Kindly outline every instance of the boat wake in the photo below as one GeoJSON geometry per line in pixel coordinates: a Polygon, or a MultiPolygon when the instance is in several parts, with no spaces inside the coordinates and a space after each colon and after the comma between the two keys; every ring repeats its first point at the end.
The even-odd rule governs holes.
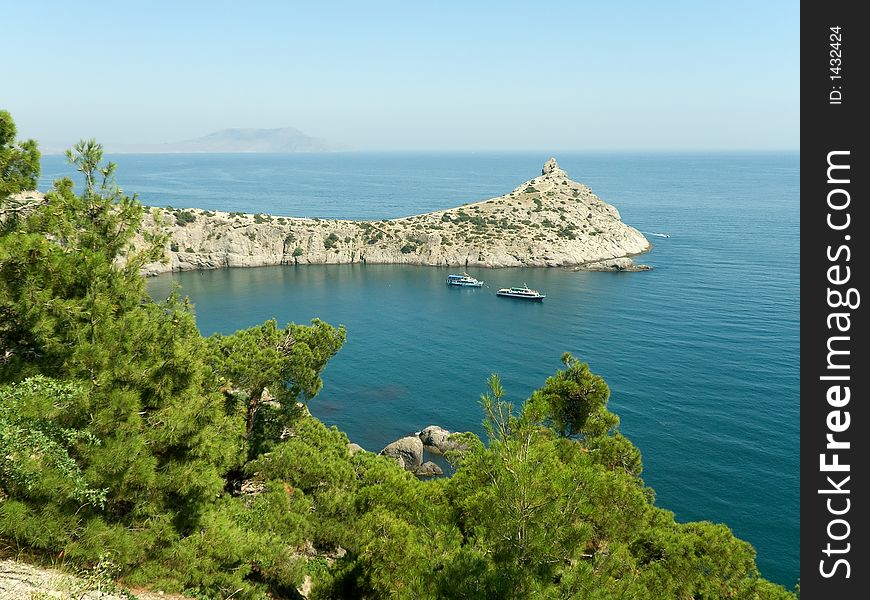
{"type": "Polygon", "coordinates": [[[665,238],[670,238],[670,235],[665,233],[644,232],[641,232],[647,235],[665,238]]]}

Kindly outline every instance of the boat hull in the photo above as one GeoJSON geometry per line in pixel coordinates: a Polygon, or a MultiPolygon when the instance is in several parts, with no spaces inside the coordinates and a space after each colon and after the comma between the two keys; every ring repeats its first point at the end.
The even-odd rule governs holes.
{"type": "Polygon", "coordinates": [[[497,292],[497,296],[514,299],[535,302],[540,302],[547,296],[543,295],[535,296],[520,295],[507,293],[497,292]]]}
{"type": "Polygon", "coordinates": [[[484,282],[476,279],[465,273],[461,275],[457,274],[449,274],[446,280],[447,285],[459,287],[482,287],[484,282]]]}

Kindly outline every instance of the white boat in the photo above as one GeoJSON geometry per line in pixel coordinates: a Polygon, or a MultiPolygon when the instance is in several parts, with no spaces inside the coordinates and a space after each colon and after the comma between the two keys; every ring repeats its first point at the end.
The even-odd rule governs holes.
{"type": "Polygon", "coordinates": [[[497,291],[498,296],[514,298],[535,301],[542,301],[546,296],[535,290],[530,289],[525,283],[523,287],[518,287],[502,288],[497,291]]]}
{"type": "Polygon", "coordinates": [[[460,274],[462,275],[452,274],[448,275],[446,282],[449,286],[470,287],[482,287],[484,281],[480,281],[470,276],[466,273],[460,274]]]}

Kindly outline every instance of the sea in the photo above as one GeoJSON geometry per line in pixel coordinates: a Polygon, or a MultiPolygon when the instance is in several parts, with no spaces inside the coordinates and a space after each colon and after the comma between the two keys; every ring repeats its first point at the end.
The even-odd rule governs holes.
{"type": "MultiPolygon", "coordinates": [[[[283,266],[167,274],[148,281],[152,297],[165,298],[176,286],[193,301],[202,334],[227,333],[271,319],[304,324],[316,317],[347,328],[347,343],[325,370],[323,390],[309,403],[313,414],[373,452],[390,442],[431,424],[483,434],[479,401],[490,373],[500,374],[508,398],[518,405],[560,367],[560,356],[567,350],[605,378],[612,391],[609,407],[621,417],[620,429],[643,453],[645,482],[656,491],[656,504],[674,512],[679,521],[721,521],[756,548],[761,575],[792,588],[799,576],[799,152],[787,153],[558,153],[560,167],[619,209],[623,220],[647,234],[653,250],[637,259],[654,270],[634,273],[588,273],[559,268],[469,269],[470,274],[486,282],[482,289],[447,288],[445,268],[386,265],[283,266]],[[498,287],[526,284],[548,295],[541,304],[496,297],[498,287]]],[[[114,155],[120,186],[146,204],[321,218],[382,219],[411,215],[502,195],[540,173],[547,153],[404,153],[133,155],[114,155]]],[[[56,177],[76,175],[61,156],[45,156],[40,187],[45,190],[56,177]]]]}

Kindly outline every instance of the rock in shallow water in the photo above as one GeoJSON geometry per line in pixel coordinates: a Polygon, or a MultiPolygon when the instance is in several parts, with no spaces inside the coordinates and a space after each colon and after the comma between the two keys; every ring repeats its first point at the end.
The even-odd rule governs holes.
{"type": "Polygon", "coordinates": [[[428,477],[439,476],[443,475],[443,471],[440,466],[435,463],[431,461],[427,461],[421,465],[414,473],[417,477],[428,477]]]}
{"type": "Polygon", "coordinates": [[[423,462],[423,443],[417,436],[406,436],[386,446],[379,454],[395,459],[406,471],[416,472],[421,466],[423,462]]]}
{"type": "Polygon", "coordinates": [[[430,425],[422,430],[419,434],[419,437],[424,446],[425,450],[434,454],[444,454],[448,451],[465,449],[464,445],[450,439],[453,433],[437,425],[430,425]]]}
{"type": "Polygon", "coordinates": [[[590,263],[588,263],[576,268],[577,271],[630,271],[628,272],[651,270],[650,266],[637,264],[627,257],[618,258],[590,263]]]}

